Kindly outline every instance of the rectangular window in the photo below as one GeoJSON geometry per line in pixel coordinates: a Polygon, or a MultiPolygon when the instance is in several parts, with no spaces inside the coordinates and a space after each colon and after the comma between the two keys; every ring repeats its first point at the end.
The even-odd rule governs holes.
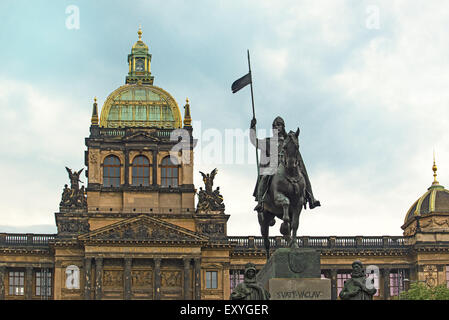
{"type": "Polygon", "coordinates": [[[9,295],[16,295],[21,296],[19,295],[24,295],[24,272],[22,271],[10,271],[9,274],[9,295]]]}
{"type": "Polygon", "coordinates": [[[244,270],[230,270],[230,286],[231,292],[233,291],[235,287],[237,287],[238,284],[244,281],[244,270]]]}
{"type": "Polygon", "coordinates": [[[406,274],[407,270],[403,269],[399,269],[395,270],[391,270],[389,275],[390,281],[390,296],[397,296],[402,292],[405,290],[405,284],[404,280],[405,278],[406,280],[407,276],[406,274]]]}
{"type": "Polygon", "coordinates": [[[37,296],[41,296],[46,297],[51,296],[51,276],[52,276],[50,271],[46,271],[48,272],[36,272],[36,284],[35,289],[36,287],[35,295],[37,296]]]}
{"type": "Polygon", "coordinates": [[[206,289],[217,289],[218,287],[218,272],[216,271],[206,271],[206,289]]]}
{"type": "Polygon", "coordinates": [[[349,272],[347,273],[337,273],[337,295],[338,297],[340,293],[344,287],[344,284],[346,280],[351,278],[351,273],[349,272]]]}

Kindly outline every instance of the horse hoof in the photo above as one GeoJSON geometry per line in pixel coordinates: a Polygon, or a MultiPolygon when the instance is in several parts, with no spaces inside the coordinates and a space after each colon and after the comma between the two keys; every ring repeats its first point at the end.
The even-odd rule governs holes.
{"type": "Polygon", "coordinates": [[[284,236],[289,234],[290,230],[290,226],[288,222],[284,222],[281,224],[280,231],[283,236],[284,234],[284,236]]]}
{"type": "Polygon", "coordinates": [[[274,218],[269,222],[269,226],[271,227],[274,226],[276,222],[274,218]]]}

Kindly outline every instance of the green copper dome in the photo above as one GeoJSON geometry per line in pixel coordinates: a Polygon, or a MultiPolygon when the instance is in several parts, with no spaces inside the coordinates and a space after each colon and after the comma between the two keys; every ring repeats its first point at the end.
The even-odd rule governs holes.
{"type": "Polygon", "coordinates": [[[172,129],[177,128],[181,128],[182,124],[181,114],[178,106],[175,100],[169,93],[162,89],[151,85],[144,85],[139,82],[135,84],[127,84],[117,89],[110,94],[103,106],[100,118],[100,127],[110,128],[127,127],[152,127],[172,129]]]}

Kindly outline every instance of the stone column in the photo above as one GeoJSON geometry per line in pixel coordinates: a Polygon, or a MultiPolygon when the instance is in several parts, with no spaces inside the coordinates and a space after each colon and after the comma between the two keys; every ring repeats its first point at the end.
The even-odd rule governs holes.
{"type": "Polygon", "coordinates": [[[200,300],[201,298],[201,259],[199,258],[195,258],[194,261],[194,276],[195,296],[195,300],[200,300]]]}
{"type": "Polygon", "coordinates": [[[155,278],[154,289],[155,291],[154,300],[160,300],[161,298],[161,272],[160,268],[161,264],[161,259],[159,258],[155,258],[154,261],[154,271],[155,275],[154,280],[155,278]]]}
{"type": "Polygon", "coordinates": [[[95,279],[95,299],[97,300],[101,300],[103,295],[102,292],[103,290],[102,285],[103,265],[103,258],[99,257],[95,257],[95,270],[96,274],[95,279]]]}
{"type": "Polygon", "coordinates": [[[4,266],[0,266],[0,300],[4,300],[5,298],[6,292],[5,283],[4,278],[5,280],[6,271],[6,267],[4,266]]]}
{"type": "Polygon", "coordinates": [[[385,300],[389,299],[390,295],[390,269],[385,268],[380,271],[382,271],[383,285],[383,299],[385,300]]]}
{"type": "Polygon", "coordinates": [[[132,258],[125,258],[124,261],[125,262],[124,269],[124,299],[127,300],[131,300],[132,296],[131,289],[131,274],[132,258]]]}
{"type": "Polygon", "coordinates": [[[152,172],[153,173],[152,182],[153,185],[157,185],[157,170],[158,166],[157,159],[157,150],[153,150],[152,153],[153,153],[152,168],[153,169],[152,172]]]}
{"type": "Polygon", "coordinates": [[[31,300],[32,298],[32,286],[33,280],[32,282],[33,269],[31,266],[27,266],[26,268],[25,281],[25,299],[27,300],[31,300]]]}
{"type": "Polygon", "coordinates": [[[91,266],[92,268],[91,258],[85,258],[84,261],[84,271],[85,275],[84,288],[84,299],[87,300],[91,300],[91,266]]]}
{"type": "Polygon", "coordinates": [[[331,299],[333,300],[337,300],[338,297],[337,296],[338,291],[337,284],[337,271],[336,269],[332,269],[331,271],[330,269],[331,288],[331,299]]]}
{"type": "Polygon", "coordinates": [[[191,259],[189,258],[185,258],[183,259],[184,265],[184,298],[185,300],[189,300],[193,298],[191,296],[190,279],[190,265],[191,259]]]}

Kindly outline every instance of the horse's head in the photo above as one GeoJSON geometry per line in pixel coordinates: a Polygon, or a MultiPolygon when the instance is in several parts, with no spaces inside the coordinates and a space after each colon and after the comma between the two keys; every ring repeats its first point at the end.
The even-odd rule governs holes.
{"type": "Polygon", "coordinates": [[[287,167],[295,167],[298,165],[299,143],[299,138],[298,140],[300,129],[299,131],[299,127],[296,132],[292,131],[288,133],[283,146],[284,160],[287,167]]]}

